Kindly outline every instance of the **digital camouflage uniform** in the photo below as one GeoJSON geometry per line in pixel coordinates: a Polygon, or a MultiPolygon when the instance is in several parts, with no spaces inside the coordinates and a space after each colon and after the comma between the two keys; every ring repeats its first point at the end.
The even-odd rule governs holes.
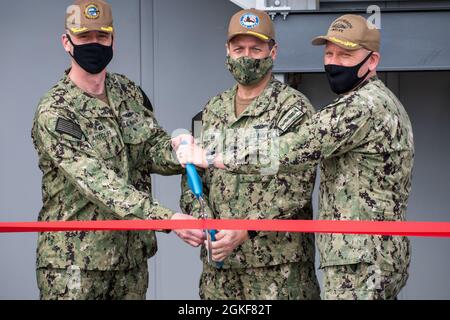
{"type": "MultiPolygon", "coordinates": [[[[200,284],[201,299],[319,299],[319,290],[314,267],[314,236],[309,234],[278,232],[259,232],[256,237],[245,242],[234,250],[232,254],[224,260],[223,270],[219,270],[207,264],[206,251],[202,248],[203,268],[200,284]]],[[[312,219],[312,208],[311,199],[315,178],[315,167],[294,173],[263,175],[259,172],[255,174],[235,173],[214,169],[206,169],[203,175],[204,191],[207,203],[209,216],[218,219],[312,219]]],[[[280,134],[297,131],[313,113],[313,109],[309,101],[299,92],[283,84],[277,80],[272,79],[262,94],[254,100],[237,119],[235,113],[235,101],[237,86],[211,99],[203,111],[203,146],[212,152],[223,142],[225,132],[235,129],[233,137],[242,138],[243,129],[251,129],[244,134],[255,134],[256,130],[272,130],[280,134]],[[207,139],[211,132],[220,134],[219,139],[207,139]]],[[[184,183],[181,201],[181,209],[187,213],[199,213],[199,204],[184,183]]]]}
{"type": "MultiPolygon", "coordinates": [[[[409,118],[403,106],[395,96],[376,76],[368,80],[357,89],[339,98],[316,114],[296,131],[285,135],[280,142],[280,173],[299,172],[310,168],[321,162],[320,208],[319,219],[334,220],[405,221],[406,215],[407,203],[411,185],[414,151],[412,130],[409,118]]],[[[394,299],[405,283],[408,276],[407,270],[410,262],[410,245],[407,237],[358,235],[322,234],[318,236],[321,266],[324,272],[324,297],[332,299],[346,299],[373,298],[394,299]]],[[[230,172],[259,172],[261,165],[241,164],[231,162],[226,164],[230,172]]],[[[245,161],[246,153],[238,155],[245,161]]]]}
{"type": "MultiPolygon", "coordinates": [[[[169,175],[182,173],[182,169],[173,158],[170,138],[158,124],[153,115],[151,103],[139,87],[122,75],[108,73],[106,79],[106,89],[109,105],[85,93],[70,80],[67,71],[65,77],[41,99],[36,114],[32,131],[32,137],[39,156],[39,166],[43,173],[42,187],[43,205],[39,215],[39,221],[75,221],[138,219],[169,219],[173,212],[155,203],[151,195],[151,173],[169,175]]],[[[105,287],[106,293],[99,287],[105,280],[99,280],[117,272],[117,279],[122,275],[141,280],[136,285],[142,292],[131,296],[144,298],[147,285],[147,259],[154,255],[157,251],[155,232],[125,232],[73,232],[41,233],[38,240],[37,259],[38,285],[43,299],[85,298],[92,299],[106,297],[119,299],[127,297],[126,288],[117,289],[111,279],[109,287],[105,287]],[[74,275],[81,274],[81,285],[92,286],[90,294],[85,294],[82,287],[78,293],[68,289],[67,284],[74,275]],[[91,293],[98,291],[98,296],[91,293]]]]}

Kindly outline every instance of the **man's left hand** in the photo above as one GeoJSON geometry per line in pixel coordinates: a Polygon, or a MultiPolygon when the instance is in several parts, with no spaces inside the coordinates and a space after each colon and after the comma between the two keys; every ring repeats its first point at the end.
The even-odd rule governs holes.
{"type": "Polygon", "coordinates": [[[212,242],[212,260],[217,262],[221,262],[233,252],[235,248],[236,248],[250,238],[246,230],[220,230],[216,235],[216,241],[212,242]]]}

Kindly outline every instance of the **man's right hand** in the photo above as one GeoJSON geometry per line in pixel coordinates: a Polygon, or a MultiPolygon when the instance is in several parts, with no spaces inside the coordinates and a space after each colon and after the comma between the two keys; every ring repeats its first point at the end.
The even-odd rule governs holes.
{"type": "MultiPolygon", "coordinates": [[[[173,230],[178,236],[180,238],[187,243],[192,246],[195,247],[201,246],[206,239],[206,238],[205,234],[203,230],[189,229],[183,229],[179,230],[173,230]]],[[[177,213],[172,216],[171,220],[197,220],[197,219],[189,215],[178,213],[177,213]]]]}
{"type": "Polygon", "coordinates": [[[171,139],[172,148],[176,151],[177,151],[179,147],[183,142],[189,144],[195,144],[195,140],[193,136],[188,134],[181,134],[171,139]]]}

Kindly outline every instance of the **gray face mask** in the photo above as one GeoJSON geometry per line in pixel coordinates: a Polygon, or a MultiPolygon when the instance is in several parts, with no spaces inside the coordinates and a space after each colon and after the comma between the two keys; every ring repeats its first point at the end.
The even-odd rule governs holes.
{"type": "Polygon", "coordinates": [[[229,56],[227,56],[226,66],[233,76],[237,82],[243,85],[251,85],[259,83],[268,73],[273,67],[274,62],[270,54],[269,57],[261,59],[255,59],[247,57],[241,57],[237,59],[234,59],[229,56]]]}

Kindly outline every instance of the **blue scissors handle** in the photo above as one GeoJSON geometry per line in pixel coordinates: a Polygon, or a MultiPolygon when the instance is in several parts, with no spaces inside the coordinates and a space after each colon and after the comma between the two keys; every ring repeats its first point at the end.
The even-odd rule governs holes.
{"type": "MultiPolygon", "coordinates": [[[[200,175],[198,173],[195,166],[192,164],[186,164],[186,169],[188,181],[188,184],[191,190],[194,194],[199,201],[201,197],[202,199],[203,193],[203,187],[200,175]]],[[[211,237],[211,241],[216,241],[216,237],[215,236],[217,232],[217,230],[208,230],[208,231],[211,237]]],[[[216,262],[216,267],[219,268],[219,269],[223,267],[223,262],[216,262]]],[[[183,142],[182,144],[187,144],[183,142]]]]}
{"type": "MultiPolygon", "coordinates": [[[[211,241],[216,241],[216,236],[217,230],[209,230],[209,232],[211,236],[211,241]]],[[[224,264],[222,260],[221,262],[216,262],[216,268],[220,269],[222,268],[224,264]]]]}
{"type": "Polygon", "coordinates": [[[203,188],[201,179],[196,169],[196,167],[192,164],[186,164],[186,169],[188,180],[188,184],[191,190],[194,194],[197,199],[199,199],[203,194],[203,188]]]}

